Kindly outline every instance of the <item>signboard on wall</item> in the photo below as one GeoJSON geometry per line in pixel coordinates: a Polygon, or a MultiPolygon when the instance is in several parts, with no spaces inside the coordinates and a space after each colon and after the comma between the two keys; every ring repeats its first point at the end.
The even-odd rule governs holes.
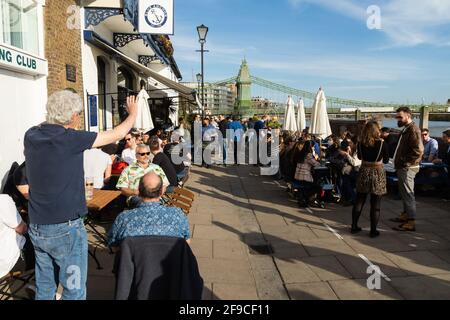
{"type": "Polygon", "coordinates": [[[13,71],[20,72],[33,75],[41,75],[45,76],[48,75],[48,68],[47,61],[43,59],[33,56],[18,50],[2,44],[0,47],[0,68],[9,69],[13,71]]]}
{"type": "Polygon", "coordinates": [[[139,33],[160,34],[173,35],[174,31],[174,5],[173,0],[139,0],[139,33]]]}
{"type": "Polygon", "coordinates": [[[73,82],[76,82],[76,66],[72,65],[66,64],[66,80],[73,82]]]}
{"type": "Polygon", "coordinates": [[[95,127],[98,125],[97,122],[97,96],[88,96],[88,101],[89,107],[88,105],[89,115],[89,123],[90,127],[95,127]]]}

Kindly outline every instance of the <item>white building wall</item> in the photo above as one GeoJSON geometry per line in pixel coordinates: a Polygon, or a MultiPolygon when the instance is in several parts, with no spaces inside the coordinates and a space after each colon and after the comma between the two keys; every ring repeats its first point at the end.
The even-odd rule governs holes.
{"type": "MultiPolygon", "coordinates": [[[[21,163],[24,161],[24,147],[23,142],[25,133],[28,129],[45,121],[47,97],[47,77],[31,75],[25,72],[17,72],[8,70],[0,67],[0,96],[2,99],[1,105],[0,128],[0,187],[3,188],[6,176],[11,166],[14,161],[21,163]]],[[[31,54],[29,55],[42,59],[44,58],[44,28],[43,7],[46,1],[40,0],[37,15],[39,51],[37,56],[31,54]]]]}
{"type": "Polygon", "coordinates": [[[36,78],[32,76],[10,71],[4,69],[0,69],[0,97],[2,97],[2,115],[0,118],[0,154],[0,177],[3,186],[4,181],[3,179],[13,162],[17,161],[19,164],[24,161],[23,149],[23,140],[25,132],[31,127],[39,124],[45,120],[45,107],[47,100],[47,77],[36,78]]]}

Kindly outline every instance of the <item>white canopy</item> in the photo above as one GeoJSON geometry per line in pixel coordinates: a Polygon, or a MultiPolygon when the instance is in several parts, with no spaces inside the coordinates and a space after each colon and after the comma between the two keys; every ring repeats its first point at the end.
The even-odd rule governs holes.
{"type": "Polygon", "coordinates": [[[316,96],[315,100],[313,104],[311,116],[311,127],[309,132],[323,139],[327,137],[332,134],[331,128],[327,112],[326,103],[326,98],[323,90],[320,88],[316,96]]]}
{"type": "Polygon", "coordinates": [[[295,131],[299,130],[297,128],[297,123],[295,117],[294,102],[291,96],[289,96],[287,102],[283,127],[283,130],[295,131]]]}
{"type": "Polygon", "coordinates": [[[148,102],[149,96],[145,89],[142,89],[139,93],[137,97],[137,102],[138,112],[135,123],[134,122],[134,127],[142,131],[143,132],[147,132],[153,129],[154,127],[148,102]]]}
{"type": "Polygon", "coordinates": [[[297,126],[299,131],[301,131],[305,129],[306,127],[306,120],[305,113],[304,102],[302,98],[300,98],[298,102],[297,122],[297,126]]]}

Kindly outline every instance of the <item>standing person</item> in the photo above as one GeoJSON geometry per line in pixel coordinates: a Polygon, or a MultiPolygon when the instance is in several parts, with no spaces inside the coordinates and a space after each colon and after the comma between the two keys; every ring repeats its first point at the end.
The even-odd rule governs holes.
{"type": "Polygon", "coordinates": [[[398,136],[391,133],[391,129],[386,127],[382,127],[384,128],[381,128],[381,137],[387,145],[387,146],[389,150],[389,154],[390,158],[393,158],[394,154],[397,144],[398,140],[398,136]]]}
{"type": "MultiPolygon", "coordinates": [[[[444,164],[448,166],[449,169],[450,167],[450,128],[442,133],[442,139],[446,147],[445,151],[443,152],[442,153],[442,158],[440,158],[433,160],[434,165],[435,164],[444,164]]],[[[449,200],[450,200],[450,175],[448,175],[448,179],[446,189],[445,187],[442,194],[444,199],[449,200]]]]}
{"type": "Polygon", "coordinates": [[[29,233],[35,249],[36,259],[36,300],[55,300],[56,290],[59,284],[63,287],[62,298],[69,300],[84,300],[86,296],[87,264],[88,247],[86,230],[82,219],[88,212],[86,204],[83,165],[83,154],[84,150],[102,146],[122,139],[132,127],[137,115],[137,108],[134,95],[127,98],[129,116],[113,130],[99,133],[75,130],[79,127],[83,108],[82,99],[76,94],[66,90],[54,93],[49,97],[46,108],[47,109],[46,122],[31,128],[25,134],[24,142],[27,176],[29,184],[29,216],[30,220],[29,233]]]}
{"type": "Polygon", "coordinates": [[[260,140],[264,138],[261,135],[263,134],[262,130],[266,128],[266,123],[268,118],[267,115],[264,115],[263,118],[258,120],[255,114],[255,118],[254,129],[256,134],[257,142],[257,164],[254,165],[258,166],[261,165],[259,153],[260,145],[260,140]]]}
{"type": "Polygon", "coordinates": [[[211,157],[205,157],[205,152],[204,152],[208,145],[214,140],[217,135],[217,129],[210,123],[210,119],[206,117],[206,118],[203,119],[202,128],[202,166],[209,168],[212,163],[212,161],[211,157]]]}
{"type": "Polygon", "coordinates": [[[313,150],[314,142],[311,140],[309,140],[304,143],[303,147],[300,152],[294,155],[294,163],[296,167],[294,179],[299,181],[302,187],[303,193],[302,199],[299,199],[299,205],[305,207],[309,205],[312,201],[316,206],[324,207],[324,203],[319,203],[320,195],[322,189],[318,184],[314,183],[314,179],[312,173],[312,169],[315,167],[320,166],[320,162],[316,161],[313,155],[313,150]]]}
{"type": "Polygon", "coordinates": [[[340,154],[344,161],[343,166],[341,170],[342,186],[342,192],[343,202],[344,206],[348,204],[350,205],[354,205],[356,200],[356,183],[357,175],[359,168],[361,164],[361,160],[357,156],[356,149],[351,140],[345,139],[341,144],[340,154]]]}
{"type": "Polygon", "coordinates": [[[399,226],[393,229],[397,231],[415,231],[416,205],[414,190],[414,180],[416,175],[420,169],[420,163],[424,150],[423,144],[421,138],[421,131],[413,121],[411,110],[407,107],[400,107],[397,111],[396,117],[399,127],[403,127],[394,155],[394,163],[398,179],[399,190],[403,203],[403,211],[399,217],[390,220],[396,222],[402,222],[399,226]]]}
{"type": "Polygon", "coordinates": [[[219,131],[221,132],[222,136],[223,145],[222,149],[223,155],[223,165],[226,166],[227,153],[227,149],[226,130],[228,129],[229,125],[229,121],[222,115],[220,115],[219,118],[219,131]]]}
{"type": "Polygon", "coordinates": [[[377,121],[369,121],[362,130],[360,141],[357,146],[357,153],[358,157],[362,162],[357,179],[356,188],[357,193],[356,202],[353,207],[351,233],[356,233],[362,230],[358,225],[358,221],[364,206],[368,194],[371,194],[370,221],[370,237],[375,237],[379,236],[379,231],[377,231],[377,226],[380,214],[381,207],[381,201],[382,195],[386,194],[386,176],[383,163],[389,163],[389,153],[387,145],[380,137],[380,130],[377,121]]]}
{"type": "Polygon", "coordinates": [[[242,138],[243,132],[243,127],[238,116],[233,116],[233,120],[229,125],[229,129],[233,130],[232,133],[233,133],[234,149],[234,158],[235,164],[239,165],[238,160],[238,145],[239,145],[242,138]]]}

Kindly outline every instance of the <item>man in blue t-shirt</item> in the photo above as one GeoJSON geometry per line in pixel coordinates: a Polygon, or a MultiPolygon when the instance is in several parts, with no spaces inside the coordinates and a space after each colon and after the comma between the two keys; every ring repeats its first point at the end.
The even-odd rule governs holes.
{"type": "Polygon", "coordinates": [[[67,300],[82,300],[86,298],[87,260],[88,248],[86,231],[82,219],[87,213],[85,194],[83,160],[83,152],[88,149],[102,146],[122,139],[132,127],[137,115],[137,107],[134,96],[128,97],[127,102],[129,117],[113,130],[99,133],[75,130],[79,127],[83,107],[82,100],[77,94],[65,90],[54,93],[49,97],[46,108],[47,109],[46,122],[31,128],[25,133],[24,144],[24,152],[26,160],[26,172],[29,185],[29,233],[35,249],[36,259],[36,300],[54,300],[58,284],[63,285],[62,299],[67,300]]]}
{"type": "Polygon", "coordinates": [[[234,143],[234,158],[235,164],[239,165],[238,158],[238,146],[244,133],[244,130],[239,117],[237,116],[233,116],[233,120],[229,125],[228,130],[232,130],[231,132],[230,139],[229,143],[234,143]]]}

